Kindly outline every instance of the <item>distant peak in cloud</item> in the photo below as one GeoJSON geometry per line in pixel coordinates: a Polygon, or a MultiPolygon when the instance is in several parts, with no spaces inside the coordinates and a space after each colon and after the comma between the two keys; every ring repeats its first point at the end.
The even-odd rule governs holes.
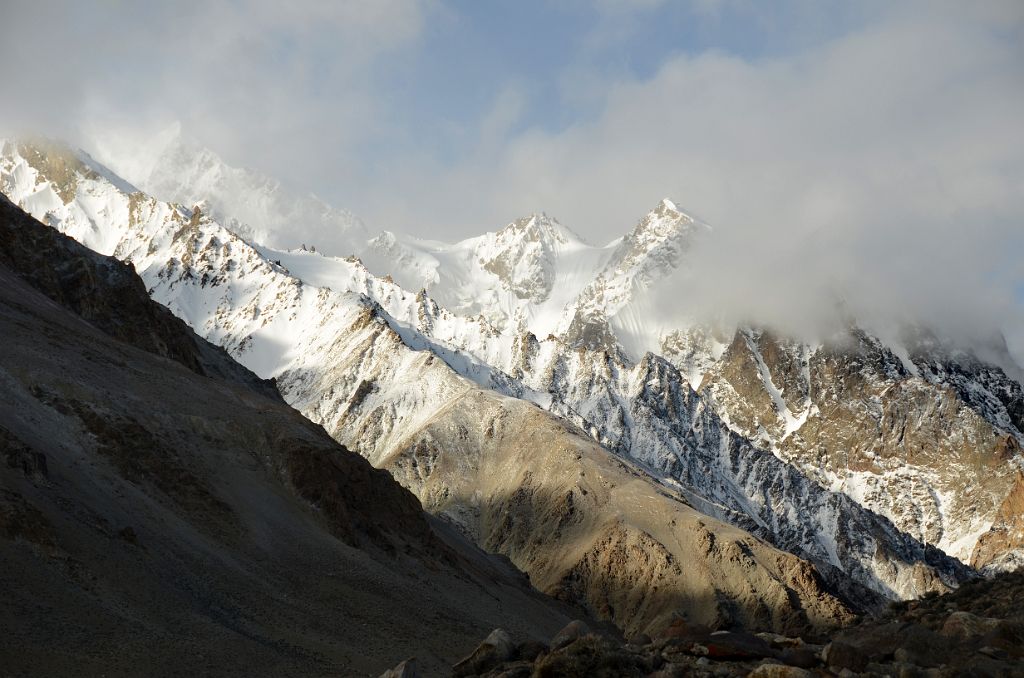
{"type": "Polygon", "coordinates": [[[176,122],[147,137],[143,134],[99,133],[94,140],[99,158],[141,188],[161,199],[188,205],[203,204],[205,209],[234,231],[247,238],[270,246],[289,249],[301,242],[315,243],[318,248],[339,255],[347,255],[359,249],[369,236],[365,223],[351,212],[333,207],[309,192],[285,187],[278,179],[253,170],[230,166],[215,152],[188,137],[180,123],[176,122]]]}

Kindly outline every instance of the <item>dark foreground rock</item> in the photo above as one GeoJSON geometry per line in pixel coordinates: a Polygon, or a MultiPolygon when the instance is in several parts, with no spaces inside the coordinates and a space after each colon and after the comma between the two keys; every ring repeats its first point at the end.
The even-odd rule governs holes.
{"type": "MultiPolygon", "coordinates": [[[[491,678],[618,677],[674,678],[683,676],[773,678],[809,678],[813,676],[931,678],[955,678],[980,676],[1006,678],[1024,677],[1024,570],[970,583],[953,593],[897,604],[881,615],[824,637],[806,639],[769,633],[750,634],[740,630],[712,630],[677,617],[654,638],[635,636],[626,642],[606,634],[593,633],[583,622],[573,621],[553,637],[550,647],[532,656],[514,652],[505,662],[491,663],[478,673],[465,672],[466,661],[456,667],[455,676],[479,675],[491,678]]],[[[491,656],[494,633],[471,656],[491,656]]]]}

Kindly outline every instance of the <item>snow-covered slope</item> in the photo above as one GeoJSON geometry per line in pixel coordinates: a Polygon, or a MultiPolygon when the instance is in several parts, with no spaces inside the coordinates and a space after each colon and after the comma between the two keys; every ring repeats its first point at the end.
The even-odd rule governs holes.
{"type": "Polygon", "coordinates": [[[637,224],[632,232],[601,247],[589,245],[556,220],[543,213],[529,215],[498,230],[450,245],[389,233],[380,234],[358,253],[370,270],[379,275],[390,275],[406,288],[427,290],[440,304],[461,315],[479,315],[504,332],[529,332],[539,337],[566,336],[575,344],[588,348],[622,348],[635,358],[657,348],[666,327],[653,310],[651,288],[657,280],[684,263],[687,252],[708,227],[684,213],[666,198],[637,224]]]}
{"type": "Polygon", "coordinates": [[[507,331],[529,330],[541,336],[556,332],[565,309],[612,255],[612,247],[591,247],[547,214],[539,213],[520,219],[497,231],[449,245],[388,233],[375,237],[359,255],[370,270],[379,275],[391,275],[397,282],[410,289],[426,289],[440,303],[458,314],[468,316],[480,315],[497,328],[507,331]]]}
{"type": "MultiPolygon", "coordinates": [[[[613,320],[643,296],[645,284],[660,271],[678,265],[694,234],[705,229],[664,201],[630,236],[606,248],[590,248],[542,215],[521,220],[503,231],[434,252],[439,281],[483,270],[499,279],[502,292],[523,302],[523,306],[487,305],[495,323],[482,314],[467,316],[444,309],[426,292],[412,293],[386,277],[376,277],[356,258],[330,258],[306,251],[277,251],[250,246],[201,211],[166,204],[106,179],[104,170],[69,152],[5,143],[0,174],[4,192],[50,224],[105,253],[133,262],[157,299],[259,374],[276,377],[287,399],[341,440],[370,458],[382,460],[403,447],[404,437],[433,423],[466,389],[482,387],[534,402],[569,421],[615,453],[636,459],[699,510],[750,530],[781,547],[816,561],[834,583],[852,579],[888,596],[911,596],[956,582],[964,571],[842,495],[828,491],[779,458],[729,430],[711,400],[696,393],[684,375],[662,358],[649,354],[635,361],[612,334],[613,320]],[[598,272],[560,314],[561,334],[540,339],[526,328],[542,316],[515,315],[565,292],[557,286],[559,262],[574,261],[580,282],[584,269],[598,272]],[[390,329],[388,342],[362,335],[382,323],[390,329]],[[600,325],[603,344],[593,344],[589,332],[572,330],[600,325]]],[[[394,238],[411,252],[410,262],[430,262],[423,253],[394,238]]],[[[457,286],[440,285],[442,293],[457,294],[457,286]]]]}

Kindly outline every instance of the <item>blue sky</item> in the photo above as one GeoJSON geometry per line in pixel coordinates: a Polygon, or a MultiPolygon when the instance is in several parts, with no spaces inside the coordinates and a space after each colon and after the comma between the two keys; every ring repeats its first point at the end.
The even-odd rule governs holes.
{"type": "Polygon", "coordinates": [[[826,2],[778,3],[759,12],[753,4],[671,2],[627,3],[551,2],[506,3],[461,1],[447,5],[449,11],[425,29],[420,47],[412,55],[405,94],[427,105],[430,113],[469,124],[485,113],[507,83],[517,83],[529,90],[530,99],[519,122],[520,129],[534,125],[554,132],[597,113],[599,102],[585,97],[573,101],[571,81],[574,77],[593,79],[644,79],[652,77],[666,60],[678,54],[695,55],[710,51],[739,55],[745,59],[761,59],[792,52],[837,37],[864,21],[863,4],[826,2]]]}
{"type": "MultiPolygon", "coordinates": [[[[1001,323],[1024,345],[1021,297],[1024,202],[1024,4],[1017,0],[917,0],[842,2],[830,0],[578,0],[515,2],[415,0],[155,2],[43,0],[7,6],[0,30],[0,61],[9,67],[0,129],[34,129],[87,144],[95,133],[144,138],[174,121],[233,164],[253,167],[358,213],[371,227],[455,239],[494,229],[528,212],[546,210],[592,243],[603,243],[622,234],[663,197],[670,197],[716,227],[716,248],[704,255],[709,288],[692,292],[752,315],[780,317],[831,303],[834,288],[865,307],[895,315],[911,310],[928,321],[966,329],[1001,323]]],[[[302,234],[330,250],[332,235],[302,234]]]]}

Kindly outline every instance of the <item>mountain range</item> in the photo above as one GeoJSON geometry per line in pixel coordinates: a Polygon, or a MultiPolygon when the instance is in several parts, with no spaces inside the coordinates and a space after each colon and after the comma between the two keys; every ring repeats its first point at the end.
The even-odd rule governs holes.
{"type": "MultiPolygon", "coordinates": [[[[415,503],[401,510],[426,542],[445,529],[456,553],[480,549],[507,557],[539,591],[631,633],[651,631],[679,613],[710,627],[736,625],[788,632],[843,623],[888,601],[948,590],[971,578],[1024,564],[1024,454],[1024,395],[1010,353],[997,340],[982,353],[915,326],[884,337],[852,319],[830,336],[812,341],[766,328],[675,317],[665,309],[665,281],[685,281],[688,263],[715,230],[665,198],[621,238],[593,247],[546,213],[527,215],[498,230],[452,244],[385,232],[372,237],[359,219],[250,171],[233,168],[172,130],[143,154],[101,156],[106,164],[55,141],[0,141],[0,189],[11,201],[57,232],[134,267],[149,295],[189,327],[176,329],[222,363],[217,374],[273,400],[278,396],[328,433],[339,450],[351,450],[391,475],[415,503]],[[281,246],[289,221],[316,220],[346,243],[345,257],[326,256],[308,242],[281,246]]],[[[376,519],[379,530],[406,529],[389,514],[376,519]]],[[[30,391],[43,408],[55,405],[30,391]]]]}

